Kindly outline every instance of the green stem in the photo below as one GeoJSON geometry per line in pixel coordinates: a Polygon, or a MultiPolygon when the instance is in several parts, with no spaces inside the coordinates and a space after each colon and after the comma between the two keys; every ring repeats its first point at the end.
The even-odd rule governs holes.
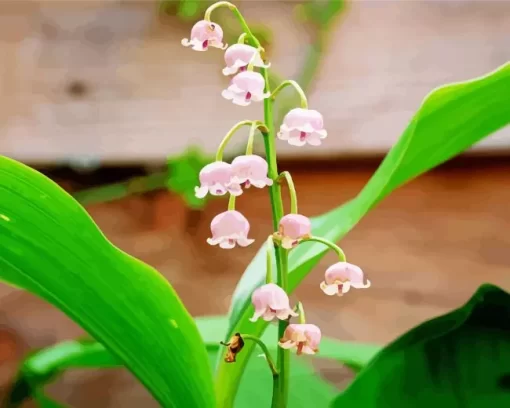
{"type": "Polygon", "coordinates": [[[260,121],[243,120],[239,122],[230,129],[225,136],[221,142],[218,148],[216,155],[216,161],[222,161],[224,151],[227,145],[237,130],[244,126],[249,125],[253,126],[260,129],[262,133],[266,133],[269,131],[264,124],[260,121]]]}
{"type": "MultiPolygon", "coordinates": [[[[277,366],[279,375],[273,377],[273,393],[272,408],[287,408],[290,354],[288,350],[278,347],[277,366]]],[[[266,156],[269,166],[268,176],[275,181],[278,175],[275,144],[275,133],[273,113],[273,98],[266,98],[264,101],[264,122],[267,128],[267,132],[264,132],[264,141],[266,156]]],[[[219,7],[227,7],[232,11],[239,21],[244,32],[249,36],[249,40],[253,46],[261,50],[261,54],[263,54],[260,43],[251,31],[244,18],[235,5],[225,1],[221,1],[209,7],[206,11],[204,19],[210,21],[211,12],[219,7]]],[[[283,204],[281,194],[281,188],[279,183],[273,183],[269,190],[272,212],[273,228],[275,232],[278,228],[279,221],[283,216],[283,204]]],[[[275,253],[278,281],[279,286],[287,292],[288,256],[288,252],[280,247],[276,247],[275,253]]],[[[280,321],[279,325],[277,342],[281,338],[288,324],[288,321],[280,321]]],[[[268,70],[262,67],[261,72],[264,77],[266,85],[266,92],[271,92],[270,87],[268,70]]]]}
{"type": "Polygon", "coordinates": [[[283,171],[285,172],[280,173],[276,181],[279,182],[280,180],[284,178],[286,180],[289,190],[291,202],[291,214],[298,214],[298,206],[297,195],[294,183],[291,174],[287,171],[283,171]]]}
{"type": "Polygon", "coordinates": [[[270,369],[274,377],[280,376],[279,375],[279,373],[276,367],[269,351],[267,347],[263,341],[257,337],[251,335],[245,334],[241,334],[241,338],[244,340],[249,340],[253,341],[257,343],[264,353],[270,369]]]}
{"type": "Polygon", "coordinates": [[[235,210],[235,208],[236,196],[235,196],[231,194],[229,198],[228,206],[228,210],[231,211],[235,210]]]}
{"type": "Polygon", "coordinates": [[[300,97],[301,101],[301,108],[306,109],[308,108],[308,105],[307,98],[304,92],[297,82],[293,80],[286,80],[280,84],[272,93],[270,99],[274,100],[279,92],[288,86],[292,86],[296,90],[300,97]]]}
{"type": "Polygon", "coordinates": [[[321,243],[327,246],[336,252],[340,261],[342,262],[346,262],[346,258],[345,254],[341,248],[332,242],[326,239],[318,237],[312,236],[311,237],[303,238],[300,242],[300,244],[304,242],[311,241],[313,241],[321,243]]]}
{"type": "Polygon", "coordinates": [[[239,21],[243,31],[250,37],[256,48],[260,48],[260,43],[256,37],[252,33],[246,21],[237,7],[233,4],[229,2],[225,1],[220,1],[210,6],[206,11],[204,15],[204,20],[211,21],[211,15],[214,10],[221,7],[228,7],[230,11],[234,14],[239,21]]]}
{"type": "Polygon", "coordinates": [[[304,324],[306,323],[306,319],[303,304],[300,302],[298,302],[297,309],[298,309],[299,317],[299,322],[300,324],[304,324]]]}
{"type": "Polygon", "coordinates": [[[274,250],[275,249],[272,235],[270,235],[267,239],[266,244],[267,242],[267,247],[266,268],[266,284],[273,283],[272,259],[272,254],[274,250]]]}
{"type": "Polygon", "coordinates": [[[251,155],[253,154],[253,150],[254,138],[255,132],[257,128],[257,124],[254,122],[251,127],[250,130],[249,136],[246,149],[246,155],[251,155]]]}
{"type": "MultiPolygon", "coordinates": [[[[277,356],[277,367],[280,374],[275,381],[273,391],[272,408],[286,408],[288,399],[290,354],[289,350],[278,347],[277,356]]],[[[268,176],[274,180],[278,177],[278,173],[275,142],[275,132],[273,112],[273,101],[271,97],[264,100],[264,121],[270,132],[264,137],[265,151],[269,166],[268,176]]],[[[281,187],[279,183],[273,183],[269,190],[272,212],[273,230],[277,232],[279,222],[283,215],[283,203],[281,195],[281,187]]],[[[280,247],[276,247],[275,254],[277,271],[278,285],[287,292],[288,288],[287,280],[288,268],[288,252],[280,247]]],[[[279,321],[278,328],[278,337],[276,341],[282,338],[288,323],[287,321],[279,321]]],[[[261,72],[264,77],[266,85],[265,92],[271,92],[269,80],[269,74],[267,69],[263,68],[261,72]]]]}
{"type": "Polygon", "coordinates": [[[243,32],[239,37],[237,43],[239,44],[243,44],[245,43],[245,39],[247,34],[243,32]]]}

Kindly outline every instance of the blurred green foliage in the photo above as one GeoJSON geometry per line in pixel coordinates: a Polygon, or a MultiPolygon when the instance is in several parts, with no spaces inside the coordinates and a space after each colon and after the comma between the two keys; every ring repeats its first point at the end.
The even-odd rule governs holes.
{"type": "Polygon", "coordinates": [[[174,157],[168,157],[168,173],[167,186],[169,190],[181,196],[187,205],[193,209],[199,209],[203,207],[209,198],[200,199],[195,196],[195,187],[200,185],[199,176],[200,170],[215,159],[205,154],[197,147],[192,147],[187,150],[181,155],[174,157]]]}

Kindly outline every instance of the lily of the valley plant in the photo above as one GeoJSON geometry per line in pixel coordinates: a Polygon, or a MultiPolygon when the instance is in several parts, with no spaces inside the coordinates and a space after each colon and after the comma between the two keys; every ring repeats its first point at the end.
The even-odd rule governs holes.
{"type": "Polygon", "coordinates": [[[287,292],[288,253],[305,241],[317,241],[327,246],[337,253],[339,261],[326,270],[324,280],[316,285],[327,295],[344,295],[352,288],[368,288],[370,284],[359,267],[346,262],[346,258],[342,250],[332,242],[313,235],[309,218],[298,212],[297,194],[290,172],[278,172],[276,153],[276,138],[295,146],[319,146],[327,137],[322,114],[309,108],[307,98],[300,86],[294,80],[286,80],[274,89],[270,89],[268,71],[271,65],[265,58],[265,54],[258,39],[253,35],[237,7],[230,3],[221,1],[209,7],[205,13],[204,19],[194,25],[189,39],[183,39],[182,44],[197,51],[208,51],[211,47],[224,50],[225,66],[222,71],[225,76],[231,76],[230,84],[220,94],[237,106],[247,106],[253,103],[263,103],[263,119],[244,120],[234,125],[227,133],[217,149],[216,160],[203,168],[200,173],[200,186],[196,186],[196,196],[203,199],[207,194],[222,196],[228,193],[230,197],[227,210],[214,217],[211,223],[211,236],[206,242],[224,249],[248,246],[255,241],[249,237],[250,227],[249,219],[235,209],[236,199],[244,194],[252,186],[259,188],[269,187],[274,230],[268,234],[266,284],[253,291],[252,300],[255,311],[251,321],[279,319],[279,336],[275,340],[279,345],[276,365],[264,343],[258,338],[238,332],[224,345],[229,347],[224,361],[235,363],[236,354],[241,352],[245,340],[256,341],[263,350],[274,379],[272,407],[287,407],[290,351],[295,348],[297,355],[319,353],[322,332],[319,327],[306,321],[303,306],[300,302],[292,308],[287,292]],[[228,7],[239,20],[244,31],[239,37],[238,43],[230,46],[223,43],[223,29],[211,19],[212,12],[219,7],[228,7]],[[290,110],[284,118],[278,132],[274,131],[273,104],[280,91],[288,86],[293,87],[301,99],[301,106],[290,110]],[[250,128],[245,155],[237,157],[230,164],[223,161],[223,153],[228,143],[238,130],[245,125],[250,128]],[[264,139],[265,158],[253,154],[253,141],[258,130],[264,139]],[[281,186],[283,182],[287,182],[291,204],[290,213],[285,214],[282,203],[281,186]],[[274,256],[276,267],[276,284],[272,269],[274,256]],[[290,321],[297,317],[297,324],[290,321]]]}

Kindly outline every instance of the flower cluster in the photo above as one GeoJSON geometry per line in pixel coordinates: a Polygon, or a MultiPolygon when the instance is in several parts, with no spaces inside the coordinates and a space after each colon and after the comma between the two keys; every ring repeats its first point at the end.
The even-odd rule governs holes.
{"type": "MultiPolygon", "coordinates": [[[[219,146],[215,161],[205,166],[199,174],[200,185],[195,188],[197,198],[203,198],[208,194],[216,196],[230,195],[228,210],[215,216],[211,223],[211,237],[207,239],[208,244],[231,250],[236,246],[246,247],[255,241],[249,237],[250,224],[246,217],[234,208],[236,199],[252,186],[258,188],[271,187],[273,196],[280,193],[277,185],[286,179],[291,197],[291,212],[285,215],[273,214],[278,221],[278,229],[270,234],[267,241],[267,260],[266,283],[255,290],[251,298],[254,309],[252,322],[262,319],[268,322],[276,318],[286,324],[286,329],[278,344],[283,349],[297,348],[297,354],[316,354],[321,338],[321,330],[316,326],[305,322],[303,306],[299,301],[295,308],[291,307],[286,286],[281,284],[280,274],[288,272],[278,270],[278,285],[273,283],[272,262],[274,251],[280,250],[284,256],[303,242],[314,241],[327,245],[338,254],[339,261],[328,268],[320,287],[325,294],[342,296],[352,288],[368,288],[370,284],[359,267],[346,262],[345,256],[340,248],[326,239],[313,236],[312,223],[308,217],[297,212],[297,197],[292,178],[288,172],[278,174],[274,149],[272,145],[275,134],[271,131],[272,125],[266,116],[265,121],[243,121],[234,126],[227,134],[219,146]],[[223,161],[223,150],[236,131],[245,124],[251,127],[245,155],[238,156],[230,163],[223,161]],[[253,153],[253,137],[258,129],[266,139],[266,159],[253,153]],[[299,317],[299,323],[288,324],[293,317],[299,317]]],[[[183,39],[182,44],[198,51],[205,51],[212,47],[226,50],[224,54],[225,66],[222,71],[225,76],[231,76],[230,84],[221,92],[224,98],[239,106],[247,106],[254,102],[265,101],[270,110],[270,103],[285,86],[292,86],[301,97],[301,107],[290,110],[285,116],[276,137],[294,146],[319,146],[327,136],[322,115],[316,110],[308,109],[308,102],[304,93],[298,84],[291,80],[285,81],[271,93],[266,70],[271,66],[264,58],[264,50],[248,28],[239,38],[238,43],[228,47],[223,42],[223,30],[218,24],[210,21],[210,13],[215,6],[209,8],[204,19],[193,26],[189,39],[183,39]],[[254,46],[244,43],[250,41],[254,46]]],[[[238,344],[243,335],[236,333],[237,337],[228,344],[231,354],[226,361],[231,362],[235,361],[234,343],[238,344]]],[[[239,14],[235,6],[226,2],[219,2],[233,10],[239,14]]]]}

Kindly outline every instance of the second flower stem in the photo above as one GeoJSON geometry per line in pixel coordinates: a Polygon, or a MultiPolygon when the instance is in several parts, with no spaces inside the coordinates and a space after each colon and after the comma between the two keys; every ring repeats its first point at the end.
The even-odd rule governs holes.
{"type": "MultiPolygon", "coordinates": [[[[272,408],[287,408],[289,381],[289,371],[290,355],[289,350],[278,347],[277,354],[277,367],[279,374],[275,379],[274,383],[272,403],[272,408]]],[[[269,166],[268,174],[271,179],[276,180],[278,176],[275,142],[275,131],[273,113],[273,101],[271,97],[264,100],[264,122],[269,131],[264,137],[264,141],[266,156],[269,166]]],[[[272,211],[273,229],[277,232],[279,222],[283,215],[283,204],[280,184],[275,182],[269,190],[272,211]]],[[[288,267],[288,252],[279,246],[275,250],[278,284],[286,293],[288,289],[287,281],[288,267]]],[[[277,342],[282,338],[288,323],[287,321],[279,321],[277,342]]],[[[266,85],[265,92],[271,92],[270,87],[268,70],[264,68],[261,71],[264,77],[266,85]]]]}
{"type": "Polygon", "coordinates": [[[298,206],[297,195],[293,180],[291,175],[288,171],[284,171],[279,176],[278,175],[277,182],[284,178],[286,181],[289,189],[291,205],[291,214],[297,214],[298,212],[298,206]]]}
{"type": "Polygon", "coordinates": [[[278,377],[279,373],[274,363],[270,353],[267,347],[263,341],[257,337],[250,335],[246,334],[242,334],[241,337],[245,340],[249,340],[253,341],[257,343],[264,353],[266,359],[273,375],[274,377],[278,377]]]}

